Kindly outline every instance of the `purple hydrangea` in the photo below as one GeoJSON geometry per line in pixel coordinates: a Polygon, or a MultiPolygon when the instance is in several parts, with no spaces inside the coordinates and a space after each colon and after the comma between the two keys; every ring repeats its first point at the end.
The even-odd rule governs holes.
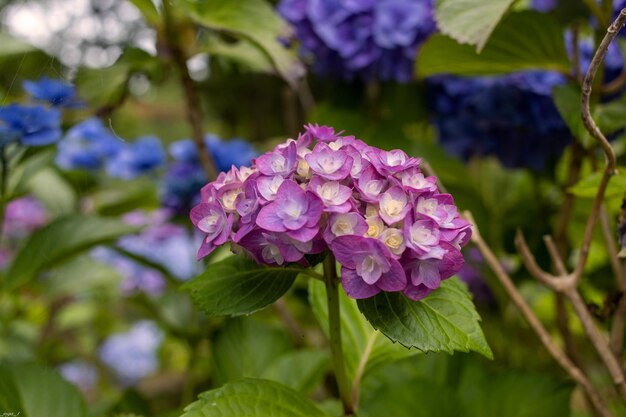
{"type": "Polygon", "coordinates": [[[36,81],[23,81],[23,88],[33,99],[46,102],[55,107],[77,107],[81,105],[77,98],[76,91],[73,85],[61,80],[57,80],[46,77],[43,77],[36,81]]]}
{"type": "Polygon", "coordinates": [[[124,143],[113,134],[109,129],[105,127],[100,119],[96,118],[89,118],[68,130],[64,138],[59,142],[56,163],[64,169],[72,169],[97,170],[103,167],[104,163],[118,153],[124,147],[124,143]]]}
{"type": "Polygon", "coordinates": [[[164,338],[162,330],[154,323],[150,321],[141,321],[134,324],[129,331],[115,334],[106,339],[100,348],[98,354],[103,363],[113,370],[120,383],[127,386],[133,385],[156,371],[159,366],[157,352],[164,338]]]}
{"type": "Polygon", "coordinates": [[[16,250],[25,238],[30,235],[36,230],[47,224],[49,217],[47,210],[39,201],[33,197],[28,196],[16,199],[9,202],[6,207],[5,212],[4,222],[2,226],[2,240],[0,243],[0,269],[4,268],[10,262],[14,255],[16,250]]]}
{"type": "MultiPolygon", "coordinates": [[[[167,166],[160,192],[162,201],[164,206],[176,213],[188,213],[191,207],[199,201],[200,190],[208,179],[198,157],[197,147],[192,140],[187,139],[171,143],[169,151],[174,160],[167,166]]],[[[250,143],[240,138],[235,138],[225,141],[214,135],[205,135],[205,143],[219,171],[227,171],[233,166],[239,167],[244,165],[248,165],[253,158],[258,155],[250,143]]]]}
{"type": "Polygon", "coordinates": [[[47,108],[41,105],[22,105],[13,103],[6,106],[0,106],[0,145],[12,142],[18,142],[25,146],[44,146],[57,142],[62,136],[61,125],[61,112],[57,109],[47,108]]]}
{"type": "Polygon", "coordinates": [[[74,385],[83,392],[87,392],[93,389],[98,381],[99,375],[97,368],[93,365],[82,360],[77,360],[64,363],[58,366],[58,369],[63,378],[74,385]]]}
{"type": "Polygon", "coordinates": [[[382,291],[401,291],[409,298],[419,300],[438,288],[441,282],[459,271],[464,264],[460,251],[472,234],[469,223],[461,219],[451,195],[439,193],[435,178],[425,176],[419,169],[419,161],[400,150],[384,151],[370,146],[352,136],[340,136],[332,128],[311,125],[295,140],[291,139],[255,159],[252,167],[231,168],[201,190],[201,202],[191,210],[191,221],[204,236],[197,258],[207,256],[219,245],[230,242],[235,252],[243,252],[261,264],[282,265],[294,262],[307,265],[305,255],[331,251],[342,266],[342,285],[347,294],[354,298],[370,297],[382,291]]]}
{"type": "Polygon", "coordinates": [[[282,0],[278,5],[278,12],[294,26],[303,57],[313,59],[313,68],[320,74],[337,76],[347,79],[359,78],[368,79],[396,80],[400,82],[407,82],[412,79],[414,63],[418,48],[430,34],[437,30],[433,15],[433,0],[360,0],[282,0]]]}

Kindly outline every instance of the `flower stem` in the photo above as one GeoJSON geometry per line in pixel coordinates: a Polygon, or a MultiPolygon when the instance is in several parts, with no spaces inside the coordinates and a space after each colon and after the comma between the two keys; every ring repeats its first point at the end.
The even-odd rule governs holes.
{"type": "Polygon", "coordinates": [[[324,262],[324,271],[327,297],[329,320],[329,338],[334,370],[338,386],[340,398],[342,402],[345,416],[351,416],[354,412],[352,403],[350,382],[347,378],[343,355],[342,344],[339,298],[338,286],[339,282],[336,271],[336,264],[334,256],[329,253],[324,262]]]}

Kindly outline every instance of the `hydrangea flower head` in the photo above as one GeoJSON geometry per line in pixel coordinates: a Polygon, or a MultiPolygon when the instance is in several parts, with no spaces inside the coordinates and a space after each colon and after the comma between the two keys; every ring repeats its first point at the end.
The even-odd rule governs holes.
{"type": "Polygon", "coordinates": [[[113,134],[110,130],[105,127],[100,119],[94,117],[86,120],[69,129],[64,138],[59,142],[56,163],[61,167],[65,169],[73,169],[96,170],[101,168],[108,159],[113,157],[124,147],[124,143],[113,134]]]}
{"type": "Polygon", "coordinates": [[[46,102],[55,107],[76,107],[80,104],[77,99],[75,87],[70,84],[60,80],[51,79],[47,77],[43,77],[36,81],[23,81],[23,89],[30,94],[30,96],[36,100],[46,102]]]}
{"type": "Polygon", "coordinates": [[[312,57],[314,68],[318,73],[337,76],[347,79],[359,78],[368,79],[374,78],[404,82],[411,81],[415,59],[419,45],[437,28],[433,16],[433,0],[363,0],[359,1],[317,0],[282,0],[278,6],[279,13],[293,25],[304,57],[312,57]]]}
{"type": "Polygon", "coordinates": [[[139,138],[132,142],[126,144],[110,158],[106,162],[106,169],[109,176],[125,179],[132,179],[142,174],[153,170],[162,165],[165,161],[165,152],[159,139],[153,136],[145,136],[139,138]]]}
{"type": "Polygon", "coordinates": [[[305,256],[330,251],[341,265],[343,288],[351,298],[368,298],[382,291],[400,292],[417,301],[439,287],[440,282],[458,272],[464,264],[460,251],[472,235],[469,223],[460,218],[451,195],[439,193],[435,178],[426,176],[419,169],[419,161],[400,150],[384,151],[351,136],[343,136],[330,127],[310,125],[296,140],[291,139],[255,159],[251,167],[232,168],[202,189],[201,201],[191,212],[192,222],[204,237],[197,258],[205,257],[218,246],[230,242],[235,252],[243,252],[261,264],[284,265],[293,262],[308,265],[305,256]]]}
{"type": "Polygon", "coordinates": [[[53,109],[47,108],[41,105],[22,105],[13,103],[9,105],[0,107],[0,145],[9,142],[18,142],[25,146],[45,146],[56,142],[61,138],[62,134],[60,125],[61,121],[61,112],[57,109],[53,109]]]}

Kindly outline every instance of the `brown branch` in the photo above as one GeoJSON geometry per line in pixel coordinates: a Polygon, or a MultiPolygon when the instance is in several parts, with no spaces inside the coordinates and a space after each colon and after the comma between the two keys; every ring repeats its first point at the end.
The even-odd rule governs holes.
{"type": "Polygon", "coordinates": [[[611,229],[610,221],[608,213],[605,207],[602,205],[600,213],[600,221],[602,234],[605,241],[610,263],[617,281],[617,285],[620,291],[626,292],[626,274],[618,256],[618,252],[616,243],[614,239],[614,235],[611,229]]]}
{"type": "Polygon", "coordinates": [[[527,303],[491,250],[482,238],[476,225],[470,213],[466,211],[464,215],[473,225],[473,229],[472,240],[477,246],[485,260],[507,292],[513,302],[517,307],[549,353],[567,373],[584,391],[595,408],[602,417],[611,417],[613,415],[606,405],[606,402],[592,384],[588,378],[560,349],[551,337],[548,332],[527,303]]]}
{"type": "Polygon", "coordinates": [[[304,344],[305,333],[294,318],[288,308],[284,298],[280,298],[273,305],[274,309],[289,332],[294,342],[295,346],[303,346],[304,344]]]}
{"type": "Polygon", "coordinates": [[[626,325],[626,294],[622,293],[615,312],[613,316],[613,320],[611,330],[609,343],[611,350],[617,359],[619,360],[623,357],[624,341],[626,325]]]}
{"type": "Polygon", "coordinates": [[[545,235],[543,238],[550,255],[552,261],[555,266],[558,274],[562,276],[567,276],[567,271],[558,249],[554,241],[550,235],[545,235]]]}
{"type": "Polygon", "coordinates": [[[608,28],[605,36],[599,46],[592,60],[587,73],[584,78],[582,87],[581,110],[581,116],[584,124],[589,133],[597,140],[605,153],[606,165],[593,205],[591,213],[586,226],[583,240],[578,261],[574,273],[575,280],[579,281],[582,275],[587,260],[596,222],[598,218],[605,192],[609,181],[615,170],[616,162],[616,157],[611,145],[602,133],[595,122],[591,114],[590,107],[590,103],[593,83],[597,72],[602,63],[610,45],[626,21],[626,8],[621,10],[618,16],[615,20],[608,28]]]}

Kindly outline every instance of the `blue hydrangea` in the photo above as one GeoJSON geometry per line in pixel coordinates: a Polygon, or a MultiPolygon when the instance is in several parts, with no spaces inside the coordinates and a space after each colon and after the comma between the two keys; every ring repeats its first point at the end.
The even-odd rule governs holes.
{"type": "Polygon", "coordinates": [[[467,159],[475,155],[495,155],[506,167],[528,167],[535,170],[542,170],[549,161],[558,157],[571,140],[571,133],[562,119],[551,97],[551,88],[564,82],[564,77],[554,73],[533,71],[498,77],[467,78],[443,76],[430,79],[429,84],[431,98],[430,102],[441,145],[450,153],[467,159]]]}
{"type": "Polygon", "coordinates": [[[413,77],[413,67],[418,48],[428,36],[437,29],[433,16],[433,0],[282,0],[278,5],[278,12],[294,26],[297,37],[300,43],[301,53],[304,58],[312,58],[314,70],[319,73],[349,79],[353,78],[391,80],[408,83],[413,77]]]}
{"type": "Polygon", "coordinates": [[[59,110],[55,109],[50,109],[40,105],[22,105],[13,103],[9,105],[0,107],[0,145],[12,142],[18,142],[25,146],[42,146],[51,144],[56,142],[61,138],[62,134],[61,127],[61,114],[59,110]]]}
{"type": "Polygon", "coordinates": [[[24,90],[30,94],[33,99],[46,102],[53,106],[64,107],[76,107],[80,105],[80,103],[77,99],[75,87],[72,85],[60,80],[51,79],[47,77],[43,77],[36,81],[24,81],[22,86],[24,90]]]}
{"type": "Polygon", "coordinates": [[[542,12],[549,12],[555,9],[558,5],[558,0],[531,0],[531,7],[536,10],[542,12]]]}
{"type": "MultiPolygon", "coordinates": [[[[188,213],[191,207],[196,204],[200,189],[208,180],[199,160],[197,149],[194,142],[190,138],[172,143],[168,149],[174,160],[168,166],[161,187],[162,202],[168,208],[179,214],[188,213]]],[[[219,171],[228,171],[232,165],[239,167],[249,165],[252,159],[258,155],[250,143],[242,139],[236,138],[224,142],[218,137],[210,134],[205,136],[205,143],[219,171]]]]}
{"type": "Polygon", "coordinates": [[[73,169],[96,170],[102,168],[106,160],[117,154],[124,146],[123,142],[114,136],[112,132],[104,126],[101,120],[96,118],[90,118],[69,129],[64,138],[59,142],[56,163],[61,167],[65,169],[73,169]]]}
{"type": "Polygon", "coordinates": [[[99,373],[95,366],[82,360],[77,360],[64,363],[58,366],[58,370],[65,380],[73,384],[82,391],[84,392],[92,390],[97,382],[99,377],[99,373]]]}
{"type": "Polygon", "coordinates": [[[140,175],[151,171],[159,167],[165,162],[166,156],[160,140],[156,137],[150,136],[143,136],[130,143],[127,143],[114,155],[106,161],[106,171],[110,176],[123,179],[133,179],[140,175]]]}
{"type": "Polygon", "coordinates": [[[154,323],[150,321],[139,321],[133,325],[129,331],[115,334],[106,339],[100,348],[98,354],[103,363],[114,371],[119,381],[124,385],[133,385],[156,371],[159,366],[157,351],[163,341],[164,335],[161,329],[154,323]]]}

